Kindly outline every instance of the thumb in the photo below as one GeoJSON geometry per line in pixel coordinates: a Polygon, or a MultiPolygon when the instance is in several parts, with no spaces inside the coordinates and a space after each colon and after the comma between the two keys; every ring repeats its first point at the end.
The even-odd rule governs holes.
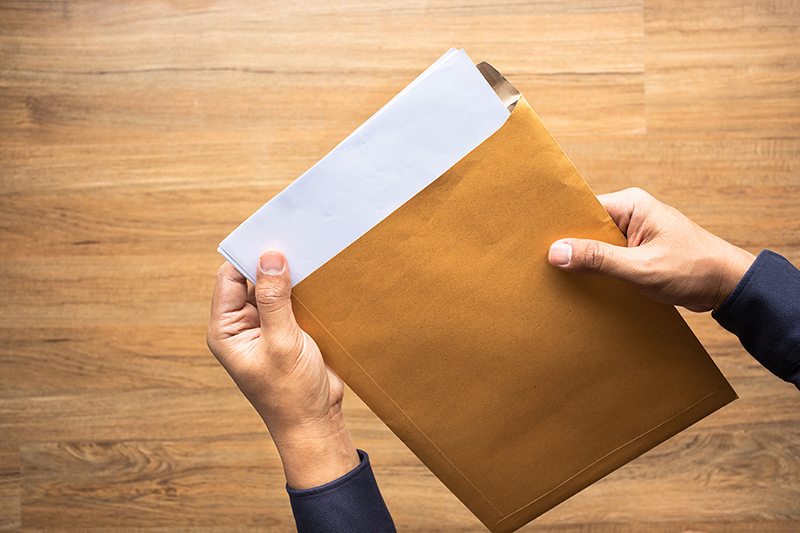
{"type": "Polygon", "coordinates": [[[293,330],[296,325],[292,311],[291,300],[291,279],[287,261],[285,256],[280,250],[268,249],[260,256],[255,288],[255,296],[261,325],[262,335],[273,338],[283,335],[293,330]]]}
{"type": "Polygon", "coordinates": [[[630,282],[634,281],[636,276],[636,266],[639,262],[636,258],[637,249],[615,246],[604,242],[584,239],[561,239],[550,246],[548,257],[550,264],[565,271],[594,274],[600,274],[630,282]]]}

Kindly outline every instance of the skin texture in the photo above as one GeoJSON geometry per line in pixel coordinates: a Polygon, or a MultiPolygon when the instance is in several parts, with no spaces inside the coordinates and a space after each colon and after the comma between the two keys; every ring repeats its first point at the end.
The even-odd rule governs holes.
{"type": "Polygon", "coordinates": [[[629,241],[627,248],[592,240],[564,238],[551,245],[548,258],[552,265],[565,271],[605,275],[628,282],[650,298],[663,303],[682,306],[692,311],[701,312],[719,308],[731,293],[755,259],[753,255],[711,234],[673,208],[662,203],[641,189],[634,188],[597,197],[629,241]]]}
{"type": "Polygon", "coordinates": [[[288,485],[294,489],[312,488],[337,479],[358,466],[360,460],[342,415],[343,382],[324,362],[316,344],[295,322],[290,299],[291,279],[284,253],[268,249],[261,257],[255,288],[248,289],[247,280],[227,262],[220,267],[212,301],[211,316],[207,336],[208,346],[265,422],[281,456],[288,485]]]}

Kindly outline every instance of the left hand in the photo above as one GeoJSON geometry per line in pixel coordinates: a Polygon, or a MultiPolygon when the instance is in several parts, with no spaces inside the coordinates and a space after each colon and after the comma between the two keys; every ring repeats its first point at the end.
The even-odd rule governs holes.
{"type": "Polygon", "coordinates": [[[550,246],[548,260],[552,265],[565,271],[606,275],[629,283],[650,298],[663,303],[683,306],[692,311],[701,312],[720,308],[752,264],[755,258],[752,254],[731,244],[703,229],[675,209],[657,200],[642,190],[634,188],[597,197],[629,242],[625,248],[594,240],[570,238],[558,240],[550,246]]]}

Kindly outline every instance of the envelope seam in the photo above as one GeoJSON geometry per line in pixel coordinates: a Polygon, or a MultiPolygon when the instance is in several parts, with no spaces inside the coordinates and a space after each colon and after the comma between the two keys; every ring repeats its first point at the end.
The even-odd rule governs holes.
{"type": "Polygon", "coordinates": [[[510,516],[503,513],[492,503],[450,459],[414,422],[393,399],[374,379],[360,364],[303,302],[295,295],[293,295],[295,299],[309,314],[331,338],[347,355],[363,373],[397,409],[405,418],[433,447],[458,473],[464,479],[501,517],[510,516]]]}
{"type": "Polygon", "coordinates": [[[658,425],[632,439],[626,443],[616,448],[586,467],[535,500],[530,502],[522,507],[505,516],[495,524],[499,526],[519,513],[532,506],[555,491],[571,482],[571,481],[607,458],[667,424],[703,403],[716,394],[721,391],[731,390],[724,387],[719,387],[690,406],[658,425]]]}

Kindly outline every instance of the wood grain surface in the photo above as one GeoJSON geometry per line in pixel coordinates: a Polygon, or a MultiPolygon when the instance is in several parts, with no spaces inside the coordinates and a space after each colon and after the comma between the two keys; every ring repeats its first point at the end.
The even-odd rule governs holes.
{"type": "MultiPolygon", "coordinates": [[[[520,89],[597,193],[638,185],[676,207],[713,232],[753,252],[769,247],[800,265],[800,2],[789,0],[595,0],[502,2],[449,0],[218,1],[212,0],[0,1],[0,531],[53,532],[282,532],[294,529],[279,458],[259,418],[206,348],[204,339],[221,238],[313,164],[451,46],[463,47],[475,61],[490,61],[520,89]]],[[[766,372],[710,316],[685,313],[686,319],[739,394],[739,400],[580,493],[525,527],[524,531],[592,533],[800,531],[800,392],[766,372]]],[[[483,527],[349,390],[344,409],[357,446],[369,451],[380,486],[400,531],[480,532],[483,527]]]]}

